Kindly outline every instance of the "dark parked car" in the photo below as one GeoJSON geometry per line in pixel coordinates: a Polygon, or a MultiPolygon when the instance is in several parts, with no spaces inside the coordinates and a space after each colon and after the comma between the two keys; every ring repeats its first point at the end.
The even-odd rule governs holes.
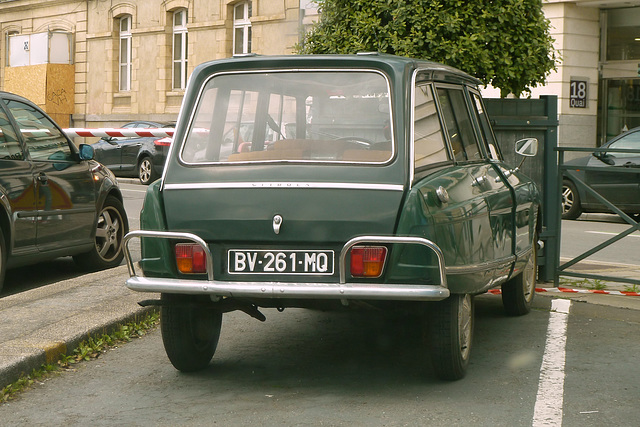
{"type": "MultiPolygon", "coordinates": [[[[458,70],[440,64],[380,54],[270,57],[240,57],[201,64],[192,74],[163,178],[149,186],[141,215],[141,229],[124,238],[142,237],[141,276],[127,255],[131,276],[126,285],[136,291],[161,293],[161,299],[143,303],[162,306],[161,327],[165,349],[172,364],[182,372],[206,368],[216,350],[223,313],[237,309],[264,321],[260,308],[301,307],[328,310],[375,310],[380,314],[392,312],[408,313],[429,340],[430,357],[419,352],[416,357],[432,360],[438,377],[453,380],[464,376],[470,356],[474,321],[473,296],[501,286],[504,307],[509,315],[527,314],[535,293],[537,236],[540,202],[536,184],[503,161],[478,89],[478,80],[458,70]],[[228,128],[246,126],[251,119],[252,132],[224,141],[228,128]]],[[[537,139],[518,140],[515,150],[530,157],[537,152],[537,139]]]]}
{"type": "MultiPolygon", "coordinates": [[[[567,165],[590,168],[571,172],[574,176],[586,183],[602,196],[624,212],[633,217],[636,221],[640,220],[640,127],[636,127],[617,136],[605,144],[600,148],[638,150],[638,152],[595,152],[590,156],[583,157],[566,162],[567,165]]],[[[570,175],[563,178],[562,197],[562,218],[567,219],[576,219],[584,212],[607,213],[613,212],[582,186],[577,185],[570,175]]]]}
{"type": "MultiPolygon", "coordinates": [[[[143,185],[149,184],[161,176],[172,139],[168,137],[103,137],[100,141],[93,145],[95,152],[95,159],[113,171],[116,176],[123,177],[138,177],[143,185]]],[[[136,121],[125,124],[122,128],[173,128],[176,124],[145,121],[136,121]]]]}
{"type": "Polygon", "coordinates": [[[73,256],[79,265],[92,270],[112,267],[120,264],[123,258],[122,241],[128,230],[128,223],[121,196],[114,174],[93,159],[93,148],[83,143],[78,149],[45,113],[27,99],[5,92],[0,92],[0,289],[7,268],[34,263],[62,256],[73,256]]]}

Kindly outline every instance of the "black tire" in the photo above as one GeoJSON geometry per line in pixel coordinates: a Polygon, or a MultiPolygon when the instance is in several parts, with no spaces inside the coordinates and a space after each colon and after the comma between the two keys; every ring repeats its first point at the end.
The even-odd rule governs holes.
{"type": "Polygon", "coordinates": [[[576,219],[582,214],[582,209],[580,203],[580,197],[576,187],[572,181],[565,179],[563,183],[561,195],[562,199],[561,203],[562,213],[562,219],[567,219],[571,220],[576,219]]]}
{"type": "Polygon", "coordinates": [[[139,161],[138,168],[138,176],[140,180],[143,185],[147,185],[155,181],[158,177],[155,171],[153,161],[151,157],[145,156],[139,161]]]}
{"type": "Polygon", "coordinates": [[[530,312],[532,302],[535,296],[535,290],[537,279],[537,236],[534,235],[532,248],[532,252],[522,272],[502,285],[502,300],[505,311],[509,316],[519,316],[524,315],[530,312]]]}
{"type": "Polygon", "coordinates": [[[2,291],[3,286],[5,277],[6,269],[7,255],[6,246],[2,229],[0,229],[0,291],[2,291]]]}
{"type": "Polygon", "coordinates": [[[128,221],[124,207],[121,201],[113,196],[107,196],[104,204],[98,215],[93,249],[88,252],[74,256],[75,262],[83,268],[92,271],[110,268],[120,265],[124,257],[123,244],[123,238],[128,232],[128,221]]]}
{"type": "Polygon", "coordinates": [[[438,378],[451,381],[460,379],[465,376],[470,356],[474,325],[474,310],[473,297],[469,294],[453,294],[448,298],[433,304],[429,324],[429,341],[432,364],[438,378]]]}
{"type": "Polygon", "coordinates": [[[222,319],[222,313],[205,307],[187,306],[191,302],[198,302],[197,298],[188,295],[162,294],[161,300],[181,305],[175,305],[161,306],[161,330],[164,347],[169,360],[176,369],[183,372],[192,372],[204,369],[208,366],[216,350],[220,334],[222,319]]]}

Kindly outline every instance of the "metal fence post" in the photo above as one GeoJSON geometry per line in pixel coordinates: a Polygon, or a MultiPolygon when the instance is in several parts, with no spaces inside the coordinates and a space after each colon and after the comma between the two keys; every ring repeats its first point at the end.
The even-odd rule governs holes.
{"type": "Polygon", "coordinates": [[[544,244],[543,254],[544,260],[539,270],[539,281],[555,281],[555,275],[559,262],[560,234],[560,206],[561,176],[558,170],[558,154],[556,149],[558,145],[557,95],[545,95],[539,97],[546,100],[546,115],[549,122],[545,132],[543,167],[544,172],[543,185],[542,218],[542,232],[540,237],[544,244]]]}

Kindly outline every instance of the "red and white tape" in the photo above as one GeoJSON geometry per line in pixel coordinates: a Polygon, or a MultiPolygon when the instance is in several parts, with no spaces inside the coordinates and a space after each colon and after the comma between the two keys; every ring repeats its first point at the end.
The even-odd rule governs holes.
{"type": "MultiPolygon", "coordinates": [[[[601,290],[581,289],[576,289],[557,287],[559,288],[536,288],[536,292],[542,293],[543,292],[570,293],[598,294],[612,295],[633,296],[640,296],[640,292],[614,291],[601,290]]],[[[488,291],[488,293],[495,294],[501,294],[501,289],[493,289],[488,291]]]]}
{"type": "Polygon", "coordinates": [[[63,130],[67,136],[72,137],[169,137],[173,136],[175,129],[173,128],[97,128],[93,129],[85,128],[69,128],[63,130]]]}

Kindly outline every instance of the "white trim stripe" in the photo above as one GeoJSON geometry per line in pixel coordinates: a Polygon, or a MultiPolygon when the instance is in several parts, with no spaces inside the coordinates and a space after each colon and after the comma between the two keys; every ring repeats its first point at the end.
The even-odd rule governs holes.
{"type": "Polygon", "coordinates": [[[216,183],[186,183],[174,184],[166,183],[164,187],[167,190],[179,190],[192,189],[196,190],[205,189],[300,189],[304,188],[323,189],[346,189],[369,190],[400,191],[404,190],[403,185],[389,184],[350,183],[309,182],[218,182],[216,183]]]}

